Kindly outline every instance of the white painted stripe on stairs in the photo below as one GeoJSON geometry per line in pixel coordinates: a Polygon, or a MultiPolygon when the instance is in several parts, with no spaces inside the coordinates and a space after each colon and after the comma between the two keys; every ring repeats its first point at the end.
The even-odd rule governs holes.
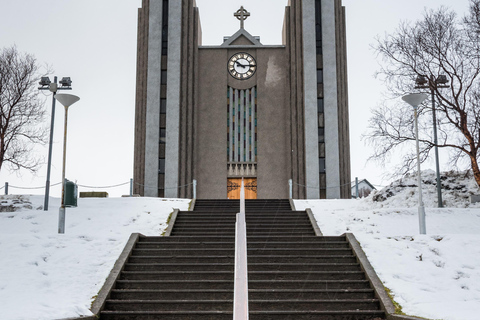
{"type": "Polygon", "coordinates": [[[247,240],[246,233],[245,210],[245,199],[244,182],[242,177],[242,181],[240,195],[240,211],[237,215],[235,241],[235,271],[234,294],[234,301],[233,320],[249,320],[248,297],[248,281],[247,258],[247,240]]]}

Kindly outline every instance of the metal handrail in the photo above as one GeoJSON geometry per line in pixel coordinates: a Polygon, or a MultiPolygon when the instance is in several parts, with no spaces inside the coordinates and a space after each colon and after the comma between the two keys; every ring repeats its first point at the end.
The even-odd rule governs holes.
{"type": "Polygon", "coordinates": [[[234,294],[234,301],[233,320],[248,320],[249,316],[248,301],[248,280],[247,257],[247,242],[246,233],[245,210],[245,195],[243,177],[242,180],[240,195],[240,211],[237,215],[236,223],[235,244],[235,271],[234,294]]]}

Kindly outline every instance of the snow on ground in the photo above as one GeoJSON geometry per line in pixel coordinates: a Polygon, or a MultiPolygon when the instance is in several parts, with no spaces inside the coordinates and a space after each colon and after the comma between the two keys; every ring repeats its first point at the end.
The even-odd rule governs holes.
{"type": "MultiPolygon", "coordinates": [[[[469,204],[468,196],[473,193],[479,193],[478,188],[467,176],[451,176],[441,181],[450,187],[442,193],[446,208],[436,208],[436,189],[434,184],[426,184],[424,195],[426,217],[427,235],[419,235],[418,204],[418,196],[415,176],[410,176],[391,185],[365,199],[355,200],[295,200],[296,210],[311,208],[320,228],[324,235],[340,235],[346,232],[354,233],[385,286],[391,290],[395,299],[403,308],[403,313],[433,319],[456,320],[478,320],[480,307],[480,204],[469,204]]],[[[425,172],[425,180],[434,181],[434,172],[425,172]]]]}
{"type": "Polygon", "coordinates": [[[78,208],[67,208],[65,234],[61,235],[57,234],[59,199],[50,199],[49,211],[42,211],[43,196],[0,196],[1,209],[11,211],[14,206],[20,209],[16,212],[0,212],[0,320],[48,320],[91,315],[90,308],[92,299],[100,289],[131,234],[137,232],[147,235],[160,235],[166,227],[166,221],[173,208],[187,210],[190,200],[139,198],[78,199],[78,208]]]}
{"type": "MultiPolygon", "coordinates": [[[[392,292],[405,313],[432,319],[455,320],[479,320],[480,303],[480,204],[470,205],[467,198],[471,193],[480,193],[470,176],[447,174],[443,176],[445,208],[436,208],[436,195],[433,172],[424,172],[427,235],[418,235],[416,176],[410,176],[372,194],[369,198],[358,200],[295,200],[297,210],[311,207],[324,235],[338,235],[352,231],[361,244],[380,278],[392,292]]],[[[166,227],[166,221],[173,208],[187,210],[190,200],[144,198],[78,199],[78,208],[67,209],[65,235],[57,234],[59,199],[51,199],[49,212],[42,211],[43,196],[0,196],[0,320],[49,320],[91,315],[89,309],[93,298],[99,291],[131,233],[138,232],[148,235],[160,235],[166,227]]]]}

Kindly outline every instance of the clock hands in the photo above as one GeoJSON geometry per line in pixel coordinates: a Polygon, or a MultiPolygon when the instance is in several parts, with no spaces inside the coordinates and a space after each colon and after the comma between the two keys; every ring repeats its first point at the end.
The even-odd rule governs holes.
{"type": "Polygon", "coordinates": [[[237,61],[236,62],[237,65],[243,67],[241,68],[246,68],[250,67],[250,64],[244,65],[237,61]]]}

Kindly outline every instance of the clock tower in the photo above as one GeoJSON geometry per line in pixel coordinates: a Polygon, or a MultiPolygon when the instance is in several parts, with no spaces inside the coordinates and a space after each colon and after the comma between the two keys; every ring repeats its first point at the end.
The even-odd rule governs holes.
{"type": "Polygon", "coordinates": [[[240,29],[217,46],[203,46],[201,42],[200,13],[193,0],[144,0],[139,15],[135,131],[134,192],[143,196],[162,197],[192,197],[192,182],[197,182],[197,198],[237,199],[240,181],[244,177],[247,198],[288,198],[291,183],[294,198],[350,198],[350,155],[349,151],[345,27],[345,13],[340,0],[291,0],[285,11],[282,45],[264,45],[244,28],[245,20],[252,14],[242,7],[232,15],[240,21],[240,29]]]}

